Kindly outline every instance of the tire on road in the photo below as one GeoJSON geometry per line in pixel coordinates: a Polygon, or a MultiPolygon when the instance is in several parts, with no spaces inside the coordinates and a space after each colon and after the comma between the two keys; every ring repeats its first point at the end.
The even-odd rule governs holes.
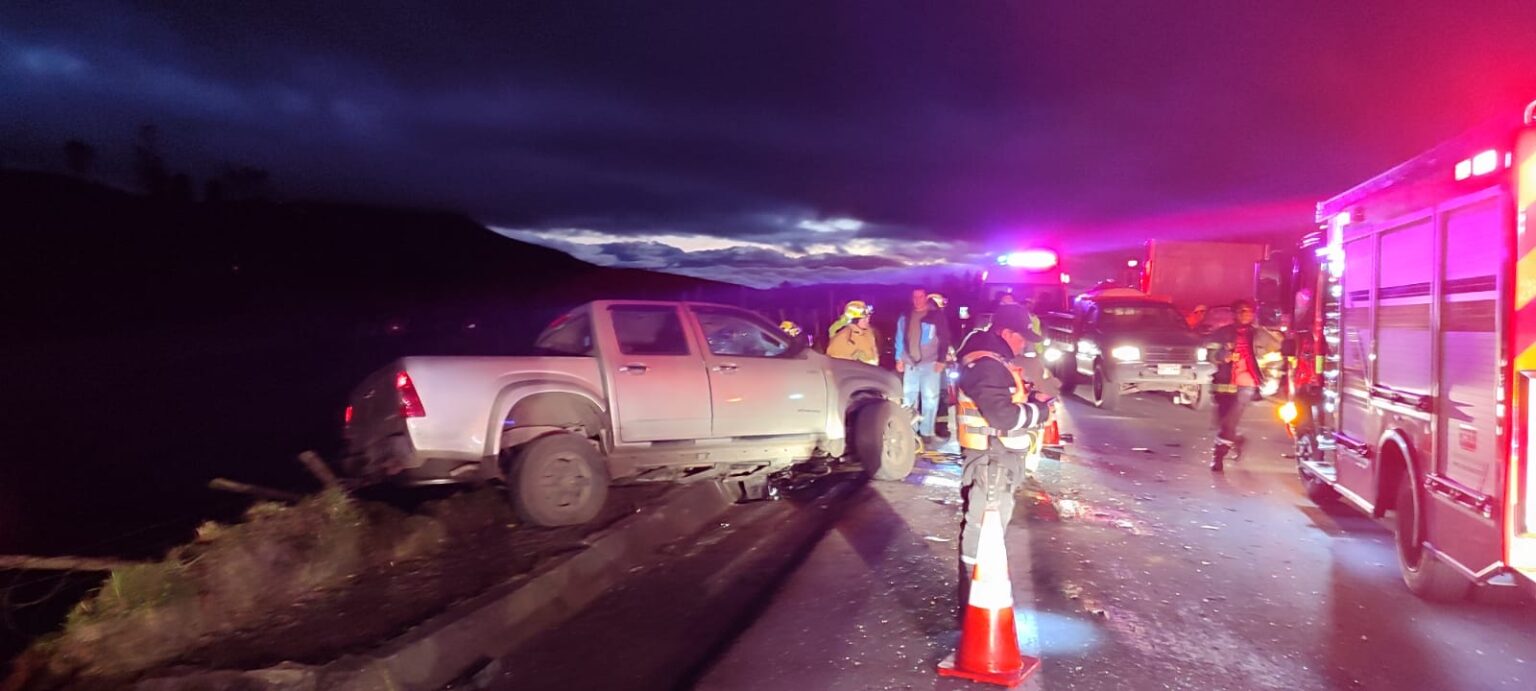
{"type": "Polygon", "coordinates": [[[1103,410],[1112,411],[1117,408],[1121,395],[1119,385],[1108,380],[1102,363],[1095,363],[1093,377],[1093,390],[1095,406],[1103,410]]]}
{"type": "Polygon", "coordinates": [[[1069,359],[1064,356],[1053,372],[1058,379],[1061,396],[1067,396],[1072,394],[1078,384],[1078,375],[1075,364],[1075,359],[1069,359]]]}
{"type": "Polygon", "coordinates": [[[609,479],[604,459],[589,440],[573,433],[560,433],[541,437],[521,446],[503,452],[505,475],[511,503],[518,516],[529,524],[549,527],[581,524],[593,520],[602,509],[608,495],[609,479]]]}
{"type": "Polygon", "coordinates": [[[853,411],[853,423],[850,429],[852,448],[866,475],[878,480],[903,480],[912,471],[916,460],[917,439],[912,427],[903,418],[902,409],[890,400],[879,400],[865,404],[853,411]]]}
{"type": "Polygon", "coordinates": [[[1441,561],[1431,552],[1423,547],[1422,530],[1422,493],[1417,491],[1410,474],[1404,473],[1398,484],[1395,508],[1395,541],[1399,564],[1405,584],[1416,595],[1425,600],[1450,603],[1464,601],[1470,594],[1472,583],[1448,564],[1441,561]]]}
{"type": "Polygon", "coordinates": [[[1213,394],[1212,387],[1208,385],[1202,385],[1197,391],[1195,397],[1185,405],[1189,408],[1196,411],[1205,411],[1210,409],[1212,405],[1213,394]]]}

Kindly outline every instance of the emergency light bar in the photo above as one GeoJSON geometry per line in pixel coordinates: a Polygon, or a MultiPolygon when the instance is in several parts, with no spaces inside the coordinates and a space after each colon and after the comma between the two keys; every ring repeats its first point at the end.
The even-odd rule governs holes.
{"type": "MultiPolygon", "coordinates": [[[[1494,171],[1499,168],[1499,151],[1490,149],[1481,152],[1470,158],[1459,161],[1454,167],[1454,175],[1457,182],[1471,177],[1484,175],[1494,171]]],[[[1505,165],[1509,164],[1507,155],[1505,165]]]]}
{"type": "Polygon", "coordinates": [[[1049,250],[1035,249],[1029,250],[1017,251],[1000,255],[997,259],[998,265],[1029,270],[1048,270],[1056,267],[1058,263],[1057,253],[1049,250]]]}

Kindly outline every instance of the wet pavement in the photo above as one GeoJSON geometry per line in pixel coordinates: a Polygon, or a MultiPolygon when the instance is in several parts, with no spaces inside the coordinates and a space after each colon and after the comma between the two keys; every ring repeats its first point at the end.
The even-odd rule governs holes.
{"type": "MultiPolygon", "coordinates": [[[[1383,524],[1343,507],[1318,509],[1300,492],[1284,433],[1267,405],[1251,407],[1244,429],[1250,440],[1245,457],[1218,476],[1207,469],[1209,415],[1175,407],[1165,397],[1127,397],[1113,415],[1072,400],[1064,430],[1076,435],[1061,461],[1046,461],[1022,496],[1007,538],[1022,644],[1044,664],[1025,689],[1536,689],[1536,608],[1510,591],[1487,593],[1462,606],[1433,605],[1414,598],[1400,582],[1389,530],[1383,524]]],[[[745,630],[695,681],[700,689],[952,689],[985,687],[935,677],[932,666],[955,645],[956,543],[959,513],[956,467],[927,459],[905,484],[876,483],[851,497],[844,513],[745,630]]]]}

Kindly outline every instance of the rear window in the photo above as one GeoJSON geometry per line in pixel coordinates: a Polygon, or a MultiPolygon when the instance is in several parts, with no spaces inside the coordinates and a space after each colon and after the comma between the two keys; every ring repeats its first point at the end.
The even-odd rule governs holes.
{"type": "Polygon", "coordinates": [[[610,308],[617,340],[622,353],[628,355],[688,355],[689,351],[677,309],[670,306],[620,306],[610,308]]]}

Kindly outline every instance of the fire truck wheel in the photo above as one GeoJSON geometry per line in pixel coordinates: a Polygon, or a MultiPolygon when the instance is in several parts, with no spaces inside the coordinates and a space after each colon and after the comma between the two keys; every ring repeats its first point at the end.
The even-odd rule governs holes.
{"type": "Polygon", "coordinates": [[[1096,407],[1108,411],[1114,411],[1118,405],[1121,394],[1120,386],[1116,383],[1108,380],[1102,363],[1096,363],[1094,368],[1093,385],[1094,403],[1096,407]]]}
{"type": "Polygon", "coordinates": [[[915,465],[917,442],[911,425],[905,423],[899,407],[891,401],[880,400],[867,404],[855,411],[851,437],[852,447],[866,475],[878,480],[901,480],[906,478],[915,465]]]}
{"type": "Polygon", "coordinates": [[[1396,520],[1395,528],[1398,559],[1405,583],[1414,594],[1426,600],[1441,602],[1457,602],[1465,600],[1469,594],[1472,584],[1452,567],[1441,561],[1423,545],[1422,530],[1422,493],[1418,491],[1409,476],[1405,474],[1398,487],[1395,506],[1396,520]]]}

